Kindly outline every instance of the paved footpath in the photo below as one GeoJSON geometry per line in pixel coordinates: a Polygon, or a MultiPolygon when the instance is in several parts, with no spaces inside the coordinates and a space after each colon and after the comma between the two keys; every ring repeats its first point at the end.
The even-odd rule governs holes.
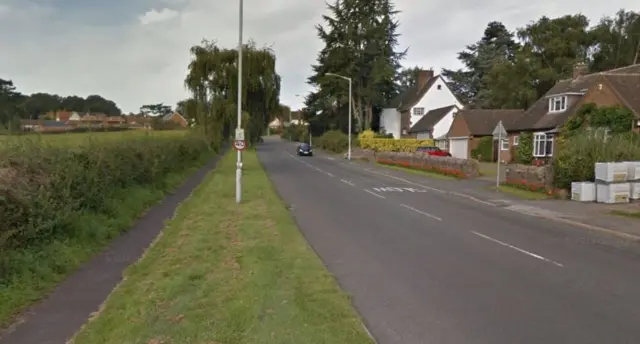
{"type": "Polygon", "coordinates": [[[259,150],[259,155],[277,190],[289,206],[306,238],[345,290],[353,296],[354,303],[378,343],[439,343],[598,344],[637,343],[640,333],[640,248],[637,243],[542,217],[530,215],[490,202],[462,195],[456,190],[444,189],[445,181],[432,180],[428,183],[380,167],[352,163],[320,154],[314,157],[296,157],[294,144],[268,139],[259,150]]]}
{"type": "Polygon", "coordinates": [[[85,324],[93,312],[98,311],[100,306],[121,280],[124,269],[138,260],[164,227],[165,221],[172,218],[178,205],[189,196],[215,166],[220,158],[216,157],[193,175],[173,193],[169,195],[160,203],[152,208],[136,222],[132,228],[114,240],[106,250],[89,261],[56,288],[50,296],[21,316],[20,320],[5,333],[0,333],[0,344],[65,344],[85,324]]]}

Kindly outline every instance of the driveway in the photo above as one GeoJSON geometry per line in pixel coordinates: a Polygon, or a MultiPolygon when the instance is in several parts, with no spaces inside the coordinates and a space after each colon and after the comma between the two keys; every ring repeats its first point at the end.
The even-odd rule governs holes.
{"type": "Polygon", "coordinates": [[[353,296],[353,302],[378,343],[467,343],[488,344],[507,343],[540,344],[637,343],[640,336],[640,251],[636,244],[577,229],[569,225],[519,213],[444,192],[434,184],[429,185],[386,173],[383,169],[364,166],[321,154],[308,158],[295,156],[295,145],[277,140],[268,140],[259,149],[259,155],[278,192],[289,206],[306,238],[344,289],[353,296]]]}

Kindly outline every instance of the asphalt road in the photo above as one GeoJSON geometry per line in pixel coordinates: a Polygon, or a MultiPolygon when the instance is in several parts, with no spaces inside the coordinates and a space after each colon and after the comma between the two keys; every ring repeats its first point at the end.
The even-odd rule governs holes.
{"type": "Polygon", "coordinates": [[[379,167],[369,167],[326,156],[300,157],[295,156],[295,145],[267,139],[259,149],[259,155],[278,192],[289,206],[307,240],[346,292],[352,295],[355,306],[378,343],[483,344],[590,344],[640,343],[640,252],[635,243],[616,241],[564,224],[523,214],[453,195],[437,187],[437,179],[426,184],[379,167]]]}

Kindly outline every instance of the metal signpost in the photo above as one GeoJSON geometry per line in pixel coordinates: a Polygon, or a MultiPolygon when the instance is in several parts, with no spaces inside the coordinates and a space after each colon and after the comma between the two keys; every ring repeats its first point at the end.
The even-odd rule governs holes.
{"type": "Polygon", "coordinates": [[[242,111],[242,63],[243,41],[243,0],[239,0],[239,30],[238,53],[238,74],[237,107],[237,121],[236,138],[234,145],[237,151],[236,187],[236,203],[240,204],[242,193],[241,195],[242,163],[242,150],[246,144],[244,140],[244,131],[241,127],[242,111]],[[241,145],[241,149],[237,148],[241,145]]]}
{"type": "Polygon", "coordinates": [[[494,140],[497,140],[498,144],[496,145],[497,153],[497,168],[496,187],[498,188],[500,185],[500,165],[501,163],[500,158],[500,154],[502,142],[503,139],[507,138],[507,133],[503,125],[502,121],[499,121],[494,130],[492,134],[494,140]]]}

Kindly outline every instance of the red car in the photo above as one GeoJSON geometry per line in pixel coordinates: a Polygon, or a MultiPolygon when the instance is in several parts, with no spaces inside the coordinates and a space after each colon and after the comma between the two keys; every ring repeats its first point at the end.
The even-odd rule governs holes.
{"type": "Polygon", "coordinates": [[[424,147],[420,147],[415,151],[425,153],[431,156],[451,157],[451,155],[449,152],[441,150],[440,148],[433,146],[426,146],[424,147]]]}

